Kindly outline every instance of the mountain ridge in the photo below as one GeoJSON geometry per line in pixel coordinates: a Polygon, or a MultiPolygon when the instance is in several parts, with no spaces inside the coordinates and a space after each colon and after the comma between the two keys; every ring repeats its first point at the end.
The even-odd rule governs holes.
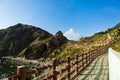
{"type": "MultiPolygon", "coordinates": [[[[24,57],[23,56],[27,59],[37,59],[41,57],[43,57],[46,55],[50,54],[55,48],[51,48],[51,49],[48,48],[46,43],[50,41],[52,42],[52,40],[50,40],[56,38],[56,41],[59,42],[59,41],[61,42],[63,41],[59,39],[59,35],[60,37],[62,36],[64,40],[68,41],[67,40],[62,34],[62,31],[60,35],[58,33],[58,36],[54,36],[46,31],[40,28],[38,28],[34,26],[33,26],[19,23],[13,26],[11,26],[5,29],[0,30],[0,57],[5,56],[13,56],[18,57],[16,56],[20,56],[24,57]],[[33,45],[38,42],[39,46],[37,45],[33,45]],[[31,51],[34,47],[36,48],[35,50],[31,51]],[[48,50],[50,52],[47,52],[47,48],[48,50]],[[30,50],[27,49],[31,48],[30,49],[30,50]],[[43,52],[44,54],[44,56],[43,56],[43,52]],[[42,55],[37,55],[40,54],[42,55]],[[28,53],[29,51],[29,55],[28,53]]],[[[55,43],[55,45],[56,47],[61,46],[60,43],[58,44],[55,43]]],[[[50,46],[52,47],[51,44],[50,46]]]]}
{"type": "Polygon", "coordinates": [[[5,56],[23,57],[26,59],[38,59],[42,57],[45,58],[56,58],[61,59],[66,57],[67,56],[73,57],[75,55],[79,53],[79,54],[83,52],[97,48],[99,48],[105,45],[110,43],[110,46],[115,49],[115,50],[120,51],[118,43],[120,43],[120,23],[119,23],[113,27],[108,29],[105,31],[99,32],[92,35],[88,37],[83,37],[78,41],[73,41],[69,40],[65,37],[61,31],[59,31],[54,35],[53,35],[46,31],[40,28],[38,28],[34,26],[23,24],[19,23],[19,24],[12,26],[8,27],[10,28],[0,30],[0,57],[5,56]]]}

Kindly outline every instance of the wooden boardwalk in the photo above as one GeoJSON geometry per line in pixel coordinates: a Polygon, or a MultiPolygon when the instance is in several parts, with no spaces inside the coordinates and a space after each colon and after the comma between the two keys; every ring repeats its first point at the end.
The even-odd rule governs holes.
{"type": "Polygon", "coordinates": [[[78,76],[76,80],[109,80],[109,71],[108,66],[109,68],[108,61],[108,54],[104,54],[100,56],[95,59],[89,66],[90,67],[88,67],[78,76]]]}
{"type": "Polygon", "coordinates": [[[66,60],[58,60],[54,58],[51,65],[47,65],[37,68],[32,69],[27,71],[25,67],[26,66],[20,66],[18,67],[16,72],[18,73],[14,75],[13,75],[9,77],[8,76],[8,80],[25,80],[27,77],[28,76],[35,78],[37,78],[37,80],[52,80],[50,79],[55,80],[107,80],[109,79],[108,72],[108,65],[107,58],[108,60],[107,54],[105,54],[108,49],[108,45],[105,45],[105,47],[99,49],[91,50],[87,52],[85,52],[79,55],[76,55],[74,58],[66,57],[66,60]],[[39,74],[38,75],[41,73],[46,73],[44,74],[43,75],[39,77],[40,76],[36,76],[34,77],[29,75],[39,74]],[[48,71],[47,72],[47,73],[44,72],[48,71]],[[48,72],[49,70],[49,74],[48,72]],[[81,75],[80,73],[81,71],[81,75]]]}

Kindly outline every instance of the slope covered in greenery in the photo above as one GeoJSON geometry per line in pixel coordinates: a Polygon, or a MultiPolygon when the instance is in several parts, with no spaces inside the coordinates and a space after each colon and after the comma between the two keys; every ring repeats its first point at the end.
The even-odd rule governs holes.
{"type": "Polygon", "coordinates": [[[60,31],[53,35],[46,31],[42,29],[38,28],[34,26],[23,24],[19,23],[19,24],[12,26],[8,27],[10,28],[0,30],[0,57],[5,56],[12,56],[16,57],[18,56],[23,57],[27,59],[39,59],[40,57],[49,58],[54,58],[63,59],[67,57],[65,56],[69,56],[72,57],[83,52],[87,51],[92,49],[99,48],[109,43],[111,43],[110,47],[111,46],[114,49],[118,51],[120,51],[120,44],[119,46],[120,40],[120,23],[114,26],[114,27],[102,32],[95,33],[94,35],[87,37],[81,37],[79,41],[75,41],[67,40],[67,38],[63,36],[62,32],[60,31]]]}
{"type": "Polygon", "coordinates": [[[0,30],[0,57],[5,56],[12,56],[16,57],[18,56],[25,57],[27,59],[37,59],[41,57],[46,57],[53,51],[58,47],[62,46],[67,40],[62,34],[63,33],[59,31],[55,36],[54,36],[46,31],[42,29],[38,28],[34,26],[23,24],[19,23],[19,24],[12,26],[10,26],[10,27],[6,29],[0,30]]]}
{"type": "Polygon", "coordinates": [[[105,31],[99,32],[94,34],[94,35],[87,37],[83,37],[79,39],[81,40],[77,41],[69,41],[61,47],[57,49],[53,52],[50,57],[53,56],[51,57],[61,58],[59,59],[64,58],[67,56],[71,56],[72,57],[76,55],[77,54],[79,54],[86,51],[97,48],[100,48],[105,45],[109,43],[110,43],[110,47],[111,47],[116,50],[119,51],[120,51],[120,43],[119,45],[120,41],[120,23],[119,23],[113,27],[108,29],[105,31]]]}
{"type": "Polygon", "coordinates": [[[111,47],[115,50],[119,52],[120,52],[120,23],[118,23],[118,24],[113,27],[114,28],[109,29],[109,33],[111,34],[112,40],[111,47]]]}

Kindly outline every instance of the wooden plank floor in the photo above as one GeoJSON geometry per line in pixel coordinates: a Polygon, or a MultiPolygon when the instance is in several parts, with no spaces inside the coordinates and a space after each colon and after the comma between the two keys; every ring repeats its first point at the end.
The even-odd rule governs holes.
{"type": "Polygon", "coordinates": [[[109,71],[108,66],[109,68],[108,61],[108,54],[104,54],[100,56],[95,59],[82,73],[78,76],[76,80],[109,80],[109,71]]]}

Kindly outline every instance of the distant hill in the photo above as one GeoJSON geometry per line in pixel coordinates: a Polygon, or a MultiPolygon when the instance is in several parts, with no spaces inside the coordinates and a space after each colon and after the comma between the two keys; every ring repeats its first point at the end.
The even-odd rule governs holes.
{"type": "Polygon", "coordinates": [[[110,35],[112,40],[111,47],[115,50],[119,52],[120,52],[120,23],[118,23],[118,24],[114,26],[114,27],[107,30],[107,31],[110,35]]]}
{"type": "Polygon", "coordinates": [[[52,53],[50,56],[50,57],[54,57],[62,59],[60,58],[66,58],[66,56],[71,56],[72,58],[75,54],[79,54],[81,53],[92,49],[99,48],[109,43],[110,43],[110,47],[111,47],[116,50],[120,52],[120,23],[118,23],[118,24],[111,28],[107,29],[104,31],[99,32],[87,37],[83,37],[79,39],[81,40],[77,41],[69,41],[61,47],[58,49],[57,49],[53,52],[52,53]]]}
{"type": "Polygon", "coordinates": [[[118,51],[120,51],[120,44],[119,46],[120,40],[120,23],[119,23],[112,28],[108,29],[105,31],[99,32],[94,34],[94,35],[87,37],[83,37],[78,41],[73,41],[69,40],[65,37],[64,37],[62,32],[60,31],[59,31],[54,35],[53,35],[46,31],[42,29],[38,28],[34,26],[23,24],[20,23],[13,26],[11,26],[6,29],[4,29],[0,30],[0,57],[5,56],[12,56],[16,57],[18,56],[23,57],[27,59],[38,59],[42,57],[45,58],[54,58],[63,59],[67,57],[65,56],[69,56],[72,57],[76,54],[80,54],[81,53],[92,49],[99,48],[109,43],[111,43],[110,47],[111,46],[114,49],[118,51]]]}
{"type": "Polygon", "coordinates": [[[23,24],[20,23],[13,26],[8,27],[10,28],[0,30],[0,57],[5,56],[15,56],[13,57],[20,56],[25,57],[27,59],[37,59],[41,57],[46,57],[58,47],[62,46],[67,40],[63,35],[61,31],[57,32],[55,36],[54,36],[46,31],[42,29],[38,28],[34,26],[23,24]]]}

